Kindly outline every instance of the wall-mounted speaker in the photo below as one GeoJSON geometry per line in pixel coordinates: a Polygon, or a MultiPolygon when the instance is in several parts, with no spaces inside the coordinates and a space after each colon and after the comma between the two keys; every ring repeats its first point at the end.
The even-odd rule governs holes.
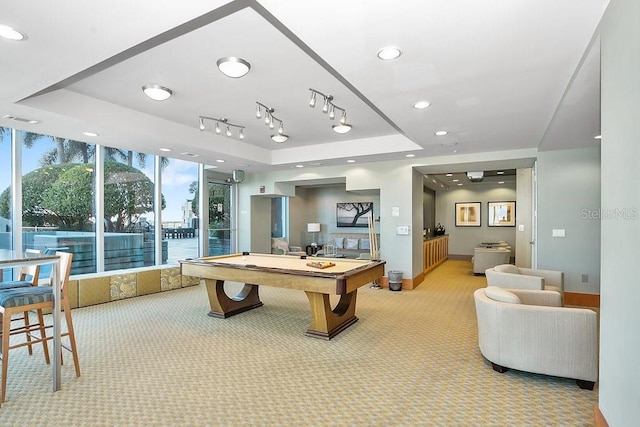
{"type": "Polygon", "coordinates": [[[232,176],[233,180],[235,183],[239,183],[243,182],[244,178],[244,171],[242,170],[233,170],[232,172],[232,176]]]}

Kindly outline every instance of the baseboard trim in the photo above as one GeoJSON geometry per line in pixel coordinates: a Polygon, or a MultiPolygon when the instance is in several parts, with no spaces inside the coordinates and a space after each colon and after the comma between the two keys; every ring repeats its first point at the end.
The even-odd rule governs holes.
{"type": "Polygon", "coordinates": [[[591,307],[600,308],[600,295],[596,294],[586,294],[582,293],[564,292],[564,305],[570,305],[587,307],[591,307]]]}
{"type": "Polygon", "coordinates": [[[609,426],[604,416],[599,409],[599,408],[598,404],[594,404],[594,427],[609,427],[609,426]]]}

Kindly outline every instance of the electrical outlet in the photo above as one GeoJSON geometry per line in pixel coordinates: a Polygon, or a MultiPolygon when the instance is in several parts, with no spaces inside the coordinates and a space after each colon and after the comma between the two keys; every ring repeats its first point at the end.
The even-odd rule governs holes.
{"type": "Polygon", "coordinates": [[[588,283],[589,279],[588,274],[582,274],[581,277],[581,282],[584,283],[588,283]]]}

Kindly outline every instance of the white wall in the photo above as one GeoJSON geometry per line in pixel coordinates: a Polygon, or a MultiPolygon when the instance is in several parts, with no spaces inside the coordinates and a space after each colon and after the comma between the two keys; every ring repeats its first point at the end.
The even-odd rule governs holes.
{"type": "MultiPolygon", "coordinates": [[[[337,227],[336,220],[336,207],[337,203],[351,202],[373,202],[373,211],[375,219],[380,216],[380,201],[379,190],[375,190],[354,192],[346,192],[344,183],[314,188],[308,188],[304,190],[304,196],[301,192],[297,190],[298,197],[304,197],[304,208],[305,209],[291,210],[290,217],[304,215],[307,219],[305,222],[317,222],[321,224],[321,233],[316,233],[317,243],[329,243],[329,239],[333,238],[332,234],[347,234],[355,236],[361,233],[363,238],[368,237],[368,229],[365,227],[337,227]]],[[[310,232],[303,231],[302,244],[305,245],[311,242],[312,236],[310,232]]],[[[376,223],[376,228],[379,228],[379,223],[376,223]]]]}
{"type": "Polygon", "coordinates": [[[536,243],[538,268],[565,271],[565,291],[596,294],[600,293],[600,153],[600,147],[590,148],[540,152],[538,156],[538,178],[537,230],[536,243]],[[552,229],[565,230],[565,237],[552,237],[552,229]],[[582,274],[588,275],[588,282],[582,282],[582,274]]]}
{"type": "Polygon", "coordinates": [[[449,236],[449,253],[453,255],[473,255],[474,248],[483,242],[495,242],[503,240],[511,244],[513,252],[511,256],[515,256],[515,244],[516,236],[515,227],[487,227],[488,201],[516,201],[515,183],[501,185],[497,188],[495,184],[486,185],[478,184],[469,186],[465,188],[436,192],[436,222],[444,225],[449,236]],[[455,202],[481,202],[481,227],[455,227],[455,202]]]}
{"type": "Polygon", "coordinates": [[[616,0],[611,2],[603,20],[601,31],[602,54],[601,58],[602,80],[602,193],[601,200],[603,212],[621,212],[601,221],[601,325],[599,407],[610,426],[617,427],[637,425],[640,418],[640,335],[640,292],[638,266],[640,258],[640,217],[621,214],[637,212],[640,207],[640,189],[637,176],[640,158],[640,2],[636,0],[616,0]]]}
{"type": "MultiPolygon", "coordinates": [[[[251,208],[252,196],[282,195],[294,197],[296,195],[295,186],[326,179],[344,178],[345,190],[357,194],[364,191],[367,196],[373,191],[380,191],[379,213],[381,220],[377,225],[381,243],[380,256],[387,262],[386,271],[393,270],[402,271],[404,276],[408,278],[416,276],[422,272],[421,254],[422,229],[414,227],[413,185],[415,180],[412,162],[403,160],[380,163],[346,165],[338,167],[320,167],[307,170],[289,170],[267,173],[246,173],[244,182],[239,185],[239,251],[256,251],[264,246],[264,235],[253,228],[261,226],[250,217],[257,212],[251,208]],[[409,225],[412,233],[420,237],[396,235],[397,225],[409,225]],[[392,216],[392,207],[399,207],[399,216],[392,216]],[[265,186],[265,193],[260,193],[260,186],[265,186]],[[418,250],[413,246],[420,245],[418,250]]],[[[422,206],[420,203],[418,217],[422,224],[422,206]]]]}

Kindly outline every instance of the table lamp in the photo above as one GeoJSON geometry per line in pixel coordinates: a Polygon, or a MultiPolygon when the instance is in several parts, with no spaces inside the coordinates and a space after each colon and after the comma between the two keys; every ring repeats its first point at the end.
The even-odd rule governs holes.
{"type": "Polygon", "coordinates": [[[312,233],[313,233],[313,240],[311,244],[311,246],[317,246],[316,239],[316,233],[320,232],[321,226],[320,228],[320,223],[307,223],[307,232],[312,233]]]}

